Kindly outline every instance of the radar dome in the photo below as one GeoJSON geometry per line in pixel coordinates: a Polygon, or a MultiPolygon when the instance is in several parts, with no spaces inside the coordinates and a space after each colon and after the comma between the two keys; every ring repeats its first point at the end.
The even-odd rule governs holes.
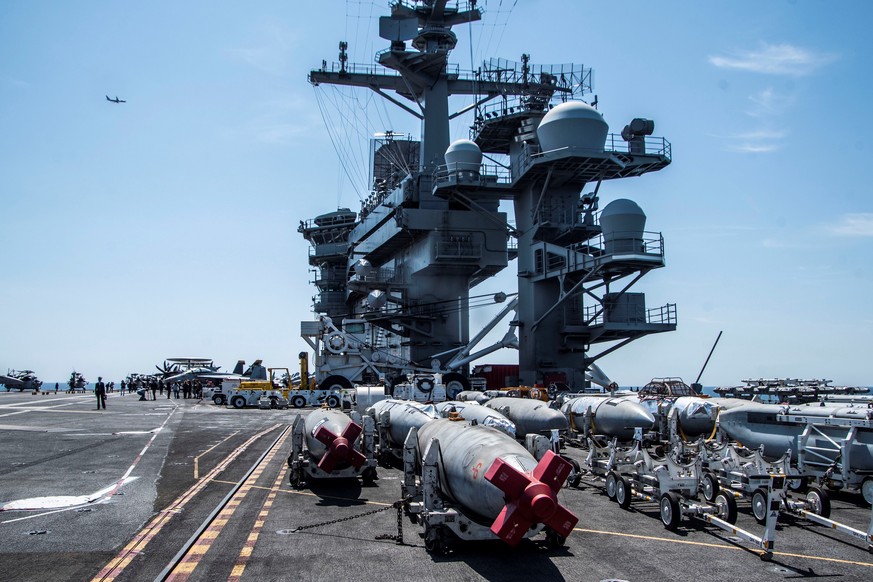
{"type": "Polygon", "coordinates": [[[599,112],[588,104],[578,101],[573,101],[558,105],[550,110],[543,118],[536,131],[543,152],[568,147],[572,147],[600,152],[604,150],[608,129],[608,125],[599,112]]]}
{"type": "Polygon", "coordinates": [[[383,291],[379,290],[372,290],[368,295],[366,300],[368,308],[375,310],[382,309],[380,308],[384,307],[387,301],[387,296],[383,291]]]}
{"type": "Polygon", "coordinates": [[[357,261],[354,266],[354,272],[359,278],[363,278],[368,276],[372,274],[373,268],[371,263],[367,260],[362,258],[357,261]]]}
{"type": "Polygon", "coordinates": [[[463,171],[478,170],[482,162],[483,155],[478,145],[473,141],[466,139],[460,139],[451,143],[445,153],[445,160],[448,167],[449,171],[463,171]]]}
{"type": "Polygon", "coordinates": [[[646,222],[646,216],[642,209],[632,200],[624,199],[618,199],[609,203],[602,211],[600,217],[600,224],[603,234],[606,253],[619,252],[643,252],[643,233],[646,222]]]}

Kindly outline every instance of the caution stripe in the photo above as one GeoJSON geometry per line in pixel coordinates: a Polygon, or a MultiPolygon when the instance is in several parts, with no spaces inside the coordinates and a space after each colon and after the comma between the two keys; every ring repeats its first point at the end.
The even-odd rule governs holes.
{"type": "MultiPolygon", "coordinates": [[[[249,492],[254,488],[257,481],[284,443],[290,433],[286,432],[278,442],[219,513],[217,517],[203,532],[209,536],[201,535],[196,542],[167,576],[166,580],[173,582],[185,582],[195,570],[218,536],[249,492]]],[[[241,553],[245,552],[247,547],[249,554],[254,544],[250,535],[241,553]]],[[[259,532],[264,523],[260,515],[254,526],[259,532]]],[[[281,482],[285,469],[283,468],[277,481],[281,482]]],[[[271,490],[271,495],[275,496],[275,492],[271,490]]]]}
{"type": "Polygon", "coordinates": [[[112,581],[127,567],[136,556],[140,554],[173,516],[181,512],[184,506],[188,503],[233,462],[240,455],[252,444],[265,435],[273,431],[281,425],[277,424],[253,436],[242,444],[206,475],[159,513],[142,529],[137,533],[129,543],[92,578],[92,582],[107,581],[112,581]]]}
{"type": "Polygon", "coordinates": [[[287,466],[283,465],[282,469],[276,479],[264,503],[253,528],[248,537],[245,544],[241,550],[233,569],[227,581],[236,582],[240,580],[243,574],[254,547],[278,492],[287,472],[287,466]]]}

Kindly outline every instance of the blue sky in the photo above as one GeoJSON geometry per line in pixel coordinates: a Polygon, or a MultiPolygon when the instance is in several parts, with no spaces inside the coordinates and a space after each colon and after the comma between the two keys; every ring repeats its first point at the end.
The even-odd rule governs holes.
{"type": "MultiPolygon", "coordinates": [[[[418,127],[396,109],[362,90],[313,89],[306,81],[307,70],[336,59],[338,40],[348,40],[351,62],[368,63],[383,46],[375,31],[388,2],[229,2],[65,3],[6,0],[0,8],[0,258],[0,368],[31,368],[47,381],[64,380],[71,370],[117,379],[175,356],[210,356],[227,369],[239,358],[294,368],[302,344],[298,321],[311,318],[307,244],[296,231],[298,221],[345,206],[358,210],[366,135],[387,129],[418,134],[418,127]],[[324,120],[333,128],[346,168],[339,160],[324,120]],[[128,99],[126,104],[107,103],[104,94],[128,99]]],[[[460,40],[452,60],[465,69],[491,55],[516,60],[528,52],[533,63],[580,63],[593,68],[600,110],[616,133],[633,117],[648,117],[673,145],[673,164],[660,173],[603,185],[601,205],[621,196],[634,199],[648,215],[647,229],[665,234],[668,267],[648,274],[633,290],[646,292],[648,306],[678,303],[679,330],[639,340],[600,361],[606,373],[623,385],[638,385],[657,375],[695,378],[718,331],[725,332],[702,381],[708,385],[735,384],[747,376],[826,377],[843,384],[873,384],[868,352],[873,342],[873,310],[869,297],[873,243],[873,118],[870,114],[873,3],[804,0],[620,2],[488,0],[483,23],[455,29],[460,40]]],[[[514,266],[473,293],[514,290],[514,266]]],[[[466,137],[467,117],[452,127],[453,138],[466,137]]],[[[511,362],[512,352],[493,355],[489,362],[511,362]]]]}

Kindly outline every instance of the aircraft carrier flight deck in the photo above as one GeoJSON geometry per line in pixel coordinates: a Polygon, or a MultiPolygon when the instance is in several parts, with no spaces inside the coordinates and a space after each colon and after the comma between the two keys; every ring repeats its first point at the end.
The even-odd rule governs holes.
{"type": "MultiPolygon", "coordinates": [[[[675,532],[666,531],[659,517],[657,503],[637,503],[625,511],[607,497],[602,484],[585,478],[577,488],[564,487],[557,496],[580,520],[561,548],[548,548],[540,539],[524,540],[514,549],[500,541],[470,542],[454,547],[446,556],[426,552],[420,528],[393,504],[400,500],[402,469],[379,467],[375,486],[363,486],[359,480],[330,481],[295,490],[287,479],[291,424],[299,410],[228,409],[199,399],[139,401],[135,395],[110,394],[106,411],[96,411],[93,395],[0,393],[0,429],[4,448],[0,460],[0,534],[0,567],[6,580],[217,580],[595,580],[769,580],[821,577],[868,581],[873,573],[873,559],[864,543],[844,538],[823,527],[781,517],[771,561],[763,561],[757,548],[705,523],[685,519],[675,532]]],[[[856,496],[833,494],[831,517],[864,531],[872,515],[856,496]]],[[[761,529],[742,503],[737,526],[753,531],[761,529]]],[[[569,457],[582,453],[568,447],[569,457]]]]}

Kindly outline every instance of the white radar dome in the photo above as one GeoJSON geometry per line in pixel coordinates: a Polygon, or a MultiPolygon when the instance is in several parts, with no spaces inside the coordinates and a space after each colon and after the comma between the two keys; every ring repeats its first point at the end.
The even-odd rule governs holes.
{"type": "Polygon", "coordinates": [[[643,234],[646,223],[646,216],[642,209],[633,201],[628,199],[618,199],[609,203],[602,211],[600,217],[600,224],[603,234],[606,252],[643,252],[643,234]]]}
{"type": "Polygon", "coordinates": [[[372,290],[368,295],[366,300],[368,308],[375,310],[381,309],[386,304],[387,300],[387,296],[383,291],[379,290],[372,290]]]}
{"type": "Polygon", "coordinates": [[[447,149],[444,156],[449,171],[469,171],[473,170],[478,171],[483,159],[482,153],[478,145],[473,141],[466,139],[460,139],[451,143],[447,149]]]}
{"type": "Polygon", "coordinates": [[[588,104],[578,101],[573,101],[558,105],[550,110],[543,118],[536,131],[543,152],[568,147],[572,147],[599,152],[603,152],[608,132],[608,125],[599,112],[588,104]]]}
{"type": "Polygon", "coordinates": [[[368,260],[364,259],[359,259],[354,266],[354,271],[357,276],[361,278],[369,276],[373,271],[372,264],[368,260]]]}

